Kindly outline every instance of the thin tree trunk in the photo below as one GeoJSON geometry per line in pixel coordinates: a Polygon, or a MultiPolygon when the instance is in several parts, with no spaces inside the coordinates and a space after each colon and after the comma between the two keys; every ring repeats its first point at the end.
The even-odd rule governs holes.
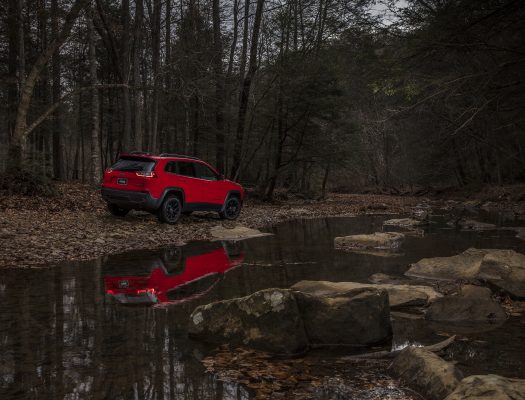
{"type": "Polygon", "coordinates": [[[216,140],[216,168],[222,173],[224,173],[224,150],[225,146],[224,127],[224,102],[225,98],[224,89],[223,70],[222,57],[223,53],[222,44],[220,18],[220,9],[219,0],[213,0],[213,22],[214,44],[214,64],[215,86],[215,118],[216,140]]]}
{"type": "MultiPolygon", "coordinates": [[[[91,91],[91,117],[92,121],[91,132],[91,182],[94,184],[99,184],[101,177],[100,154],[100,148],[99,141],[100,137],[99,114],[99,98],[98,90],[95,89],[91,91]]],[[[89,65],[91,85],[96,86],[98,81],[97,76],[96,54],[95,43],[95,34],[93,20],[93,10],[91,7],[88,19],[89,41],[89,65]]]]}
{"type": "Polygon", "coordinates": [[[134,140],[135,148],[140,151],[143,149],[143,126],[142,122],[143,116],[143,110],[140,93],[142,92],[136,89],[140,86],[141,77],[140,79],[140,61],[142,49],[142,40],[143,18],[144,7],[143,0],[136,0],[135,3],[136,10],[134,32],[133,68],[133,79],[135,88],[134,97],[134,140]]]}
{"type": "MultiPolygon", "coordinates": [[[[53,174],[56,179],[63,180],[65,179],[65,168],[64,164],[65,150],[65,144],[62,135],[62,128],[61,107],[58,107],[53,116],[52,130],[53,156],[53,174]]],[[[52,56],[52,93],[53,103],[57,103],[61,96],[61,70],[60,49],[58,48],[52,56]]],[[[52,26],[52,36],[53,40],[57,40],[59,31],[58,20],[59,13],[58,6],[58,0],[52,0],[51,6],[52,26]]]]}
{"type": "Polygon", "coordinates": [[[124,117],[124,128],[122,132],[121,145],[121,149],[124,151],[130,151],[131,141],[131,108],[129,87],[130,69],[131,69],[130,62],[130,41],[131,37],[130,32],[130,11],[129,0],[122,0],[122,17],[123,27],[122,42],[121,49],[122,47],[121,73],[124,86],[122,93],[122,98],[124,117]]]}
{"type": "Polygon", "coordinates": [[[153,11],[153,28],[152,33],[153,49],[152,64],[154,84],[153,93],[153,97],[151,115],[151,130],[150,151],[157,152],[158,142],[159,108],[160,96],[160,78],[159,74],[160,56],[160,33],[161,11],[161,0],[154,0],[153,11]]]}
{"type": "Polygon", "coordinates": [[[244,79],[240,95],[240,100],[238,116],[236,136],[234,145],[232,169],[231,174],[233,177],[238,176],[243,147],[243,142],[248,104],[252,81],[255,75],[257,67],[257,58],[258,50],[259,34],[262,17],[262,13],[264,5],[264,0],[257,0],[257,5],[254,22],[251,42],[249,64],[248,71],[244,79]]]}

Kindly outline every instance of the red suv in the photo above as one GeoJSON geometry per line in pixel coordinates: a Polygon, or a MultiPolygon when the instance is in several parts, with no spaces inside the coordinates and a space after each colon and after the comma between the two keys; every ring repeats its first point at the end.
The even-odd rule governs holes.
{"type": "Polygon", "coordinates": [[[131,209],[143,210],[156,214],[161,221],[172,224],[177,222],[181,214],[190,214],[194,211],[217,211],[221,218],[233,220],[239,216],[244,198],[244,190],[241,185],[226,179],[207,163],[195,157],[165,153],[158,155],[137,152],[121,155],[117,162],[104,172],[101,192],[103,199],[107,202],[109,210],[115,216],[125,216],[131,209]]]}

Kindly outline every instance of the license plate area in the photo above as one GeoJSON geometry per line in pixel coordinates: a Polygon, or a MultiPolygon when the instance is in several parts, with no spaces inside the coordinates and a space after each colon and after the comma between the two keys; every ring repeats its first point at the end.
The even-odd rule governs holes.
{"type": "Polygon", "coordinates": [[[127,185],[128,181],[127,178],[118,178],[117,180],[117,184],[123,185],[127,185]]]}

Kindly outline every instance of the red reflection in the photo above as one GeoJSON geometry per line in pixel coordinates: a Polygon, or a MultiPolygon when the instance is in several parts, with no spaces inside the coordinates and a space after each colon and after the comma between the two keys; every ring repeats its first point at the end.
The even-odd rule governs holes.
{"type": "Polygon", "coordinates": [[[105,292],[123,304],[140,304],[161,305],[181,303],[201,296],[210,291],[226,272],[241,265],[244,259],[244,252],[239,252],[235,255],[230,255],[222,244],[215,244],[211,250],[209,245],[203,249],[187,246],[177,249],[169,250],[173,253],[168,257],[159,255],[152,261],[151,256],[144,264],[151,272],[146,276],[127,274],[123,275],[113,274],[104,276],[105,292]],[[190,289],[186,292],[169,295],[199,281],[203,283],[204,287],[194,291],[190,289]],[[208,276],[212,282],[204,282],[208,276]]]}

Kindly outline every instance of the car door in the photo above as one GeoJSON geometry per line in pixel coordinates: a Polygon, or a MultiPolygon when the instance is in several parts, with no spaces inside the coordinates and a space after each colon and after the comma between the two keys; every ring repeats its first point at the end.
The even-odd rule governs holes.
{"type": "Polygon", "coordinates": [[[195,177],[195,170],[192,162],[188,161],[178,160],[176,161],[171,161],[166,164],[165,170],[168,174],[168,180],[167,187],[176,187],[180,188],[184,191],[185,203],[189,204],[198,202],[198,197],[199,189],[195,177]]]}
{"type": "Polygon", "coordinates": [[[198,181],[200,202],[218,206],[218,205],[222,205],[224,198],[221,182],[217,173],[203,163],[195,162],[194,164],[196,180],[198,181]]]}

